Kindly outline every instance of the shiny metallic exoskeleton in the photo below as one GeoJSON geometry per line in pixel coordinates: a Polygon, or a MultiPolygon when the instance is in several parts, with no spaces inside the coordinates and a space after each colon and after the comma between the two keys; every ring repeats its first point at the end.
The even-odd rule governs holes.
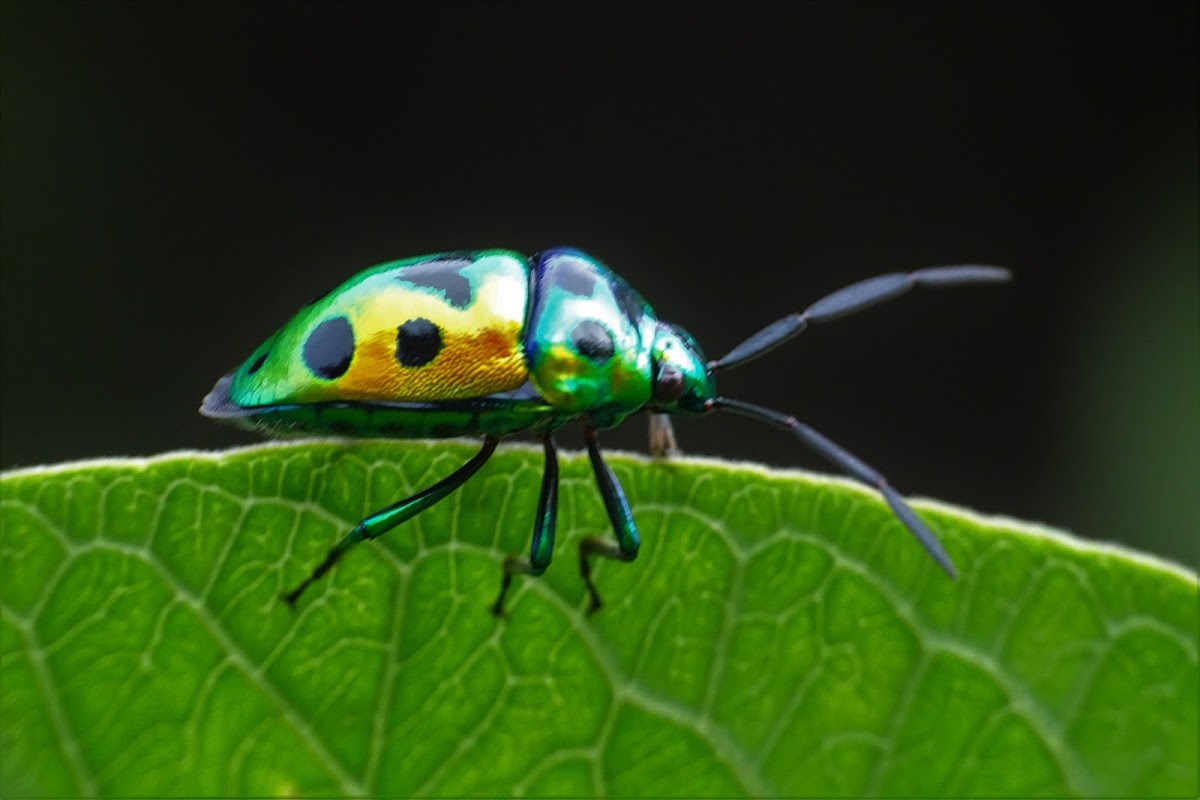
{"type": "Polygon", "coordinates": [[[545,466],[529,559],[506,557],[494,613],[502,615],[504,598],[515,574],[541,575],[551,562],[557,514],[558,474],[554,431],[571,421],[583,422],[589,456],[617,541],[583,540],[580,567],[595,611],[602,604],[589,574],[592,555],[632,562],[641,543],[624,492],[599,452],[596,433],[642,411],[652,416],[652,448],[663,454],[676,448],[667,415],[730,411],[785,429],[846,473],[877,488],[899,518],[952,577],[954,565],[933,533],[878,472],[793,417],[716,394],[715,373],[751,360],[800,333],[805,327],[850,314],[918,287],[1007,281],[1007,269],[976,265],[938,267],[880,276],[848,286],[764,328],[721,358],[710,362],[687,331],[661,320],[633,287],[594,257],[572,248],[555,248],[529,258],[505,249],[446,253],[389,262],[367,269],[301,310],[213,388],[203,401],[200,413],[262,431],[407,438],[481,435],[484,446],[474,458],[434,486],[368,516],[331,549],[325,560],[285,599],[292,604],[354,544],[383,534],[452,493],[484,465],[504,435],[527,430],[542,438],[545,466]]]}

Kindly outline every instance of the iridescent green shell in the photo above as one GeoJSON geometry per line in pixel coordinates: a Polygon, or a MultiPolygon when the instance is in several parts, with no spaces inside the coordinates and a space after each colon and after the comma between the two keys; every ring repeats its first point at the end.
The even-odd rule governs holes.
{"type": "Polygon", "coordinates": [[[242,407],[329,401],[434,401],[480,397],[517,388],[528,380],[523,353],[522,331],[527,313],[529,273],[525,257],[506,251],[451,253],[390,262],[365,270],[297,313],[234,372],[230,399],[242,407]]]}
{"type": "Polygon", "coordinates": [[[651,400],[651,347],[657,323],[649,306],[631,286],[597,260],[581,252],[565,248],[541,254],[535,266],[534,290],[536,299],[525,340],[525,350],[532,383],[551,405],[564,410],[624,416],[651,400]]]}
{"type": "MultiPolygon", "coordinates": [[[[441,437],[552,429],[584,414],[593,427],[609,427],[652,403],[656,363],[679,360],[676,331],[657,321],[651,308],[633,288],[599,261],[577,250],[559,247],[528,259],[513,251],[497,250],[438,254],[380,264],[354,276],[325,297],[305,307],[213,387],[200,412],[259,429],[365,436],[441,437]]],[[[686,373],[707,377],[701,357],[688,351],[686,373]]]]}

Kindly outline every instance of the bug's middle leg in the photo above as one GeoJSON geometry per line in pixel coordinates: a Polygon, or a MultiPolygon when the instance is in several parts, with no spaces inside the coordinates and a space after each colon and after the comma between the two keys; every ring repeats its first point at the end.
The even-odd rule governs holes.
{"type": "Polygon", "coordinates": [[[555,443],[551,434],[547,433],[542,437],[545,456],[544,470],[533,534],[530,556],[528,560],[512,555],[507,556],[502,565],[502,576],[500,592],[490,611],[498,617],[504,617],[504,600],[515,574],[521,574],[535,577],[543,574],[551,562],[552,556],[557,514],[559,476],[555,443]]]}
{"type": "Polygon", "coordinates": [[[598,556],[625,562],[630,562],[636,559],[640,545],[640,539],[625,495],[615,475],[601,457],[594,428],[586,427],[585,435],[589,456],[607,513],[612,524],[617,540],[615,544],[593,537],[587,537],[580,542],[580,571],[589,592],[591,602],[588,613],[593,613],[602,606],[602,602],[591,577],[591,557],[598,556]]]}

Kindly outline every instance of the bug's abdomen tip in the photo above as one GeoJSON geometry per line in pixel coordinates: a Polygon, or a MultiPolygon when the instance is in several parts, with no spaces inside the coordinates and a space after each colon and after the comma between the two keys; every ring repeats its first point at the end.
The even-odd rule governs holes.
{"type": "Polygon", "coordinates": [[[199,409],[199,413],[203,416],[218,419],[246,416],[251,412],[233,401],[231,394],[234,373],[231,372],[220,378],[209,393],[205,396],[199,409]]]}

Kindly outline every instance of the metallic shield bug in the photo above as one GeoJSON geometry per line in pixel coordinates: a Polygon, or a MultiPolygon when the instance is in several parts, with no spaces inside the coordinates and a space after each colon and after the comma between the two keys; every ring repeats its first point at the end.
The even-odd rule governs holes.
{"type": "Polygon", "coordinates": [[[592,556],[632,562],[641,544],[624,492],[600,453],[596,434],[639,412],[651,413],[652,443],[659,451],[675,446],[667,415],[730,411],[783,429],[851,476],[876,488],[929,554],[953,578],[957,572],[939,541],[881,474],[794,417],[716,393],[714,374],[751,360],[799,334],[808,325],[833,320],[895,297],[914,287],[1004,282],[1011,276],[1004,268],[976,265],[937,267],[880,276],[849,285],[762,329],[720,359],[709,361],[687,331],[659,319],[635,289],[600,261],[574,248],[555,248],[530,257],[504,250],[445,253],[386,263],[365,270],[301,310],[205,396],[200,414],[263,431],[407,438],[482,435],[483,448],[462,467],[431,487],[367,516],[352,529],[301,584],[283,597],[291,604],[360,540],[376,538],[451,494],[483,466],[503,436],[527,430],[543,441],[545,464],[529,559],[509,555],[503,562],[501,589],[492,609],[499,616],[514,574],[541,575],[551,562],[557,514],[558,474],[554,431],[571,421],[582,421],[588,454],[617,541],[585,538],[581,545],[581,571],[595,611],[602,604],[589,572],[592,556]]]}

